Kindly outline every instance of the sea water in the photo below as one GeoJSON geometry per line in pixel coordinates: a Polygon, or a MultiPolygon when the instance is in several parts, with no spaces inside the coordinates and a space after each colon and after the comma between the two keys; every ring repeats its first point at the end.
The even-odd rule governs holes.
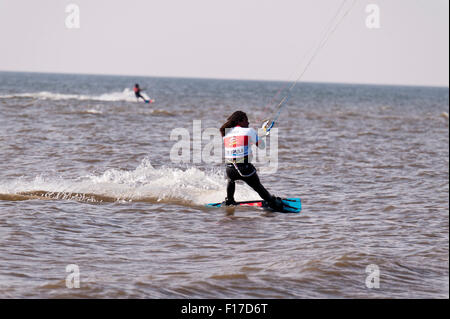
{"type": "MultiPolygon", "coordinates": [[[[284,82],[22,73],[1,72],[0,77],[0,298],[385,298],[449,298],[449,88],[298,83],[275,125],[277,129],[276,154],[276,168],[255,162],[261,182],[273,194],[283,197],[302,197],[303,211],[299,214],[280,214],[249,207],[225,208],[206,208],[205,203],[222,201],[226,195],[224,164],[207,161],[196,155],[195,124],[203,131],[218,129],[235,110],[242,110],[248,114],[250,125],[256,128],[272,113],[289,84],[284,82]],[[190,151],[184,162],[175,162],[171,154],[179,138],[171,138],[176,129],[188,132],[190,151]],[[137,100],[132,90],[137,82],[155,102],[149,105],[137,100]],[[68,283],[74,278],[78,280],[78,288],[68,283]],[[74,269],[79,277],[72,277],[74,269]]],[[[258,195],[246,185],[237,183],[236,200],[259,199],[258,195]]],[[[209,140],[201,140],[199,145],[202,150],[209,140]]]]}

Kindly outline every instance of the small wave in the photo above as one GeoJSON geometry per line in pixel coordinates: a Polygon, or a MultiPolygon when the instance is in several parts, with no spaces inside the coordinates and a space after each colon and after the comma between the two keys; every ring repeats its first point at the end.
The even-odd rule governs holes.
{"type": "MultiPolygon", "coordinates": [[[[188,167],[184,169],[169,167],[154,168],[148,159],[144,159],[140,165],[134,170],[129,171],[116,169],[110,169],[99,175],[90,175],[78,178],[74,180],[41,176],[28,180],[24,178],[9,182],[0,184],[0,200],[12,201],[33,200],[70,200],[91,203],[128,202],[167,203],[187,205],[203,205],[210,202],[220,202],[225,198],[226,180],[222,171],[203,171],[195,167],[188,167]]],[[[246,185],[240,185],[238,200],[248,200],[259,198],[257,194],[246,185]]]]}
{"type": "Polygon", "coordinates": [[[235,280],[233,279],[242,280],[247,280],[248,278],[246,274],[240,273],[236,273],[234,274],[228,274],[214,275],[210,277],[211,279],[222,280],[235,280]]]}
{"type": "Polygon", "coordinates": [[[153,109],[146,111],[141,113],[141,114],[146,115],[150,115],[167,116],[176,116],[176,114],[172,112],[166,110],[158,109],[153,109]]]}
{"type": "Polygon", "coordinates": [[[66,288],[66,281],[64,280],[57,280],[59,281],[49,282],[44,284],[38,287],[38,289],[49,290],[59,289],[62,288],[66,288]]]}
{"type": "Polygon", "coordinates": [[[65,192],[36,191],[30,191],[28,192],[22,192],[15,194],[0,194],[0,200],[9,201],[14,201],[37,200],[72,200],[84,202],[98,203],[105,202],[114,202],[117,200],[114,198],[93,194],[88,194],[65,192]]]}
{"type": "Polygon", "coordinates": [[[99,110],[93,109],[90,109],[83,111],[80,113],[91,114],[103,114],[103,112],[99,110]]]}
{"type": "Polygon", "coordinates": [[[0,192],[0,200],[5,201],[20,201],[36,199],[40,199],[39,196],[31,196],[16,194],[1,194],[0,192]]]}
{"type": "Polygon", "coordinates": [[[388,205],[390,206],[386,206],[385,209],[384,207],[382,211],[385,212],[389,212],[396,209],[397,207],[392,205],[388,205]]]}
{"type": "Polygon", "coordinates": [[[151,113],[155,115],[172,116],[176,116],[176,114],[175,113],[164,110],[154,109],[151,113]]]}
{"type": "Polygon", "coordinates": [[[19,196],[30,197],[34,199],[43,199],[66,200],[72,200],[84,202],[92,202],[96,203],[105,202],[114,202],[117,200],[112,197],[94,194],[75,193],[69,192],[59,192],[37,191],[32,191],[30,192],[23,192],[18,194],[19,196]]]}
{"type": "Polygon", "coordinates": [[[119,101],[136,102],[136,98],[133,91],[129,88],[125,88],[122,92],[114,92],[106,93],[99,95],[68,94],[64,93],[58,93],[45,91],[29,93],[22,93],[7,95],[0,95],[0,98],[29,98],[45,100],[83,100],[104,101],[108,102],[119,101]]]}

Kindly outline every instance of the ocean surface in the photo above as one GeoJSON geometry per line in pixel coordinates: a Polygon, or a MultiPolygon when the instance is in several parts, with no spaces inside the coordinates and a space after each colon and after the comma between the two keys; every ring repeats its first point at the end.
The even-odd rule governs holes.
{"type": "MultiPolygon", "coordinates": [[[[301,197],[303,208],[300,214],[281,214],[250,207],[226,208],[206,208],[205,203],[222,201],[225,197],[226,182],[223,164],[208,160],[210,137],[233,111],[247,111],[251,126],[257,128],[275,110],[276,102],[289,84],[282,82],[20,73],[0,72],[0,298],[449,298],[449,89],[442,88],[298,83],[276,124],[277,132],[267,138],[266,156],[255,162],[261,181],[271,193],[283,197],[301,197]],[[138,82],[155,102],[150,104],[136,101],[131,88],[138,82]],[[275,169],[262,160],[274,154],[277,160],[275,169]],[[177,148],[184,137],[188,138],[187,149],[177,148]],[[176,154],[185,156],[183,161],[174,160],[176,154]],[[201,140],[195,130],[196,126],[202,131],[201,140]]],[[[259,199],[258,195],[245,184],[237,184],[236,200],[259,199]]]]}

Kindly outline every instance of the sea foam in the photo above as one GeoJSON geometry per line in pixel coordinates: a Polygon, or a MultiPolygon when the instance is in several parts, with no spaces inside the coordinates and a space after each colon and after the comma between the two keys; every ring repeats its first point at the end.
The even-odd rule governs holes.
{"type": "Polygon", "coordinates": [[[0,95],[0,98],[30,98],[46,100],[82,100],[105,101],[122,101],[135,102],[136,98],[133,91],[126,87],[123,91],[119,92],[113,92],[96,95],[70,94],[44,91],[29,93],[21,93],[5,95],[0,95]]]}
{"type": "MultiPolygon", "coordinates": [[[[122,201],[182,203],[201,205],[211,202],[222,202],[226,195],[226,181],[223,171],[215,169],[203,170],[196,167],[179,168],[175,167],[164,167],[154,168],[146,157],[135,170],[109,169],[99,174],[91,174],[74,179],[69,179],[61,177],[45,176],[40,175],[33,178],[22,177],[16,180],[0,184],[0,194],[18,195],[21,201],[26,195],[31,199],[39,198],[44,199],[74,200],[90,202],[101,202],[122,201]]],[[[246,185],[238,185],[239,189],[236,194],[236,200],[244,200],[259,199],[258,195],[246,185]]]]}

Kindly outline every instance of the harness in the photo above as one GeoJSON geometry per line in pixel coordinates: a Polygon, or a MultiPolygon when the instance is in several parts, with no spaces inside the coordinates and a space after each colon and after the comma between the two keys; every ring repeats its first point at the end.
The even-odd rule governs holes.
{"type": "Polygon", "coordinates": [[[246,178],[244,177],[249,177],[255,174],[256,173],[256,169],[255,169],[249,174],[244,174],[240,171],[238,167],[235,159],[234,159],[230,161],[229,159],[228,164],[232,164],[241,177],[246,178]]]}

